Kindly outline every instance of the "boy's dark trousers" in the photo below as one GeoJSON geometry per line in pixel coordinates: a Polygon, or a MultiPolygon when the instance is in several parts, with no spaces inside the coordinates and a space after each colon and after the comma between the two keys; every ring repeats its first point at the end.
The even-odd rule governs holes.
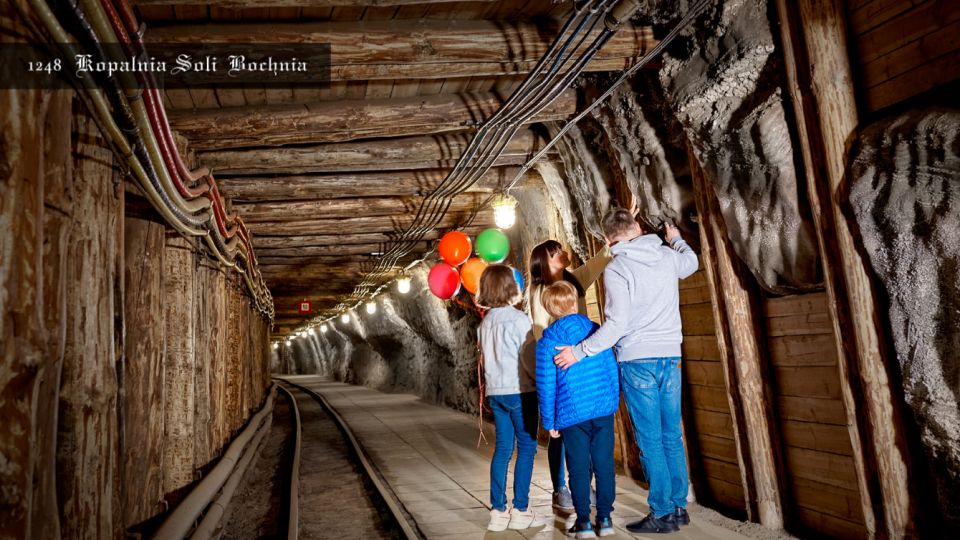
{"type": "Polygon", "coordinates": [[[591,462],[596,481],[597,520],[609,517],[612,512],[615,495],[615,472],[613,456],[614,444],[614,415],[592,419],[561,430],[565,448],[567,467],[570,479],[570,487],[578,523],[590,522],[590,513],[591,462]]]}

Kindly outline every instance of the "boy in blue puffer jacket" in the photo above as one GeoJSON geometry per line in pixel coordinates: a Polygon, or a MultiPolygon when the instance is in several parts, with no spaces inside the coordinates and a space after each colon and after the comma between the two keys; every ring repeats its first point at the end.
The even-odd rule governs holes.
{"type": "Polygon", "coordinates": [[[597,506],[596,535],[607,536],[615,534],[610,516],[615,496],[614,441],[614,415],[619,404],[619,374],[616,361],[611,348],[584,359],[563,371],[553,364],[556,347],[578,343],[593,333],[599,326],[578,312],[576,287],[565,281],[558,281],[546,288],[541,298],[545,308],[556,320],[544,332],[536,347],[536,383],[542,424],[554,439],[563,435],[573,501],[576,512],[576,522],[567,534],[575,538],[595,538],[595,532],[590,523],[590,499],[591,471],[596,478],[597,506]]]}

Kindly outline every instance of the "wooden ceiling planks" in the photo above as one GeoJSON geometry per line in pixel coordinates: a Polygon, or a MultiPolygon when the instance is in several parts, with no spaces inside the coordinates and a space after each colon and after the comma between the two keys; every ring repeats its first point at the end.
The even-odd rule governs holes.
{"type": "MultiPolygon", "coordinates": [[[[341,42],[334,36],[334,54],[360,55],[344,62],[361,66],[336,73],[328,88],[269,89],[267,88],[169,90],[163,94],[174,125],[188,137],[201,165],[212,166],[233,210],[243,215],[251,230],[257,256],[276,301],[279,325],[295,327],[305,321],[296,311],[296,302],[305,296],[313,302],[313,314],[338,304],[377,262],[377,256],[411,223],[411,212],[447,173],[469,138],[469,132],[446,132],[461,123],[467,127],[475,120],[454,113],[387,120],[371,117],[344,117],[349,124],[315,124],[306,130],[291,117],[287,135],[281,126],[262,130],[253,119],[230,126],[229,118],[243,108],[276,113],[285,107],[325,108],[334,111],[341,106],[347,116],[350,103],[399,105],[405,100],[443,100],[466,92],[506,99],[524,78],[523,71],[535,62],[548,44],[552,25],[569,11],[569,4],[551,0],[218,0],[207,7],[190,0],[133,0],[149,27],[145,37],[148,41],[190,27],[203,28],[197,39],[209,39],[210,31],[227,24],[270,40],[277,36],[276,28],[399,28],[394,34],[379,33],[388,44],[407,38],[416,27],[440,31],[430,43],[454,46],[470,28],[510,28],[500,32],[499,44],[487,42],[494,33],[445,58],[417,58],[414,55],[388,68],[362,61],[369,54],[370,35],[346,32],[341,42]],[[195,120],[226,114],[210,128],[189,129],[177,123],[195,113],[195,120]],[[317,164],[332,163],[359,149],[359,156],[334,164],[333,171],[317,164]],[[240,138],[253,154],[229,149],[240,138]],[[501,61],[489,61],[491,52],[500,51],[501,61]],[[369,50],[355,46],[365,39],[369,50]]],[[[519,166],[541,142],[524,129],[502,163],[456,200],[435,231],[428,232],[401,265],[425,254],[443,231],[458,226],[471,217],[471,210],[493,190],[512,180],[519,166]]],[[[630,50],[597,69],[620,69],[654,42],[646,29],[635,30],[630,50]]],[[[493,224],[492,211],[484,208],[465,231],[472,235],[493,224]]],[[[537,172],[527,172],[519,186],[540,184],[537,172]]],[[[576,99],[564,106],[562,117],[568,117],[576,99]]],[[[492,110],[485,105],[477,118],[486,118],[492,110]]]]}

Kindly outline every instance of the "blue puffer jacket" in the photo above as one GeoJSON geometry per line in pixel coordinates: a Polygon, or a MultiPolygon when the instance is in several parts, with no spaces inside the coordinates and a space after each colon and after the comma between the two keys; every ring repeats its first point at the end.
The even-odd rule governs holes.
{"type": "Polygon", "coordinates": [[[611,348],[593,356],[585,357],[565,370],[558,369],[553,361],[558,346],[573,346],[590,336],[599,326],[583,315],[570,314],[552,323],[544,332],[536,347],[536,384],[543,428],[560,430],[578,423],[612,414],[617,410],[619,403],[619,376],[618,367],[611,348]]]}

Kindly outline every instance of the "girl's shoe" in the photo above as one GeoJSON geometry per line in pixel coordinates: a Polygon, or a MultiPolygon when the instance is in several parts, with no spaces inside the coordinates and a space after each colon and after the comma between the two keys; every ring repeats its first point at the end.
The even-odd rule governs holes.
{"type": "Polygon", "coordinates": [[[505,531],[509,523],[511,515],[509,511],[500,511],[495,509],[491,509],[490,514],[490,520],[487,529],[491,531],[505,531]]]}
{"type": "Polygon", "coordinates": [[[530,509],[523,511],[514,508],[510,510],[508,528],[518,530],[542,526],[546,524],[545,518],[530,509]]]}
{"type": "Polygon", "coordinates": [[[575,523],[572,527],[568,529],[567,534],[569,537],[577,539],[593,539],[597,537],[596,533],[594,531],[593,527],[589,521],[581,522],[575,523]]]}
{"type": "Polygon", "coordinates": [[[612,521],[610,517],[605,517],[607,518],[598,519],[596,524],[596,528],[597,536],[600,537],[612,536],[616,534],[612,521]]]}
{"type": "Polygon", "coordinates": [[[565,486],[553,493],[553,508],[567,512],[572,512],[574,509],[571,493],[568,488],[565,486]]]}

